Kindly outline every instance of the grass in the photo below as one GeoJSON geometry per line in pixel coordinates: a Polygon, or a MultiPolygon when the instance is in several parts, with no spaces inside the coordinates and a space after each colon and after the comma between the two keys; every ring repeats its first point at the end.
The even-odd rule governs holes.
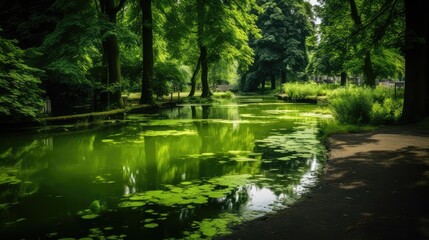
{"type": "Polygon", "coordinates": [[[329,92],[338,87],[337,85],[318,84],[310,82],[311,83],[287,83],[282,86],[283,93],[284,95],[284,99],[290,101],[298,102],[302,101],[315,100],[319,97],[323,96],[327,96],[329,92]]]}
{"type": "Polygon", "coordinates": [[[319,138],[324,142],[326,142],[329,137],[330,136],[334,134],[351,133],[355,133],[368,132],[373,131],[379,128],[379,126],[371,125],[370,124],[366,125],[341,124],[337,121],[329,121],[320,126],[321,130],[319,134],[319,138]]]}
{"type": "Polygon", "coordinates": [[[329,99],[329,105],[333,112],[335,117],[340,123],[347,124],[355,124],[359,125],[366,124],[376,124],[374,125],[395,123],[399,122],[402,114],[403,102],[403,98],[395,99],[392,96],[392,89],[381,87],[374,88],[349,86],[345,88],[337,89],[330,94],[329,99]]]}

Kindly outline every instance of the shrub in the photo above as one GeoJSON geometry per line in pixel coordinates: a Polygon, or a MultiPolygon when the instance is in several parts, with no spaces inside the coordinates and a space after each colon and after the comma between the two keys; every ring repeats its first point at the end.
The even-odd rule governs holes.
{"type": "Polygon", "coordinates": [[[371,114],[371,123],[376,124],[392,123],[397,122],[399,121],[402,114],[403,102],[402,100],[394,100],[391,98],[385,98],[381,104],[377,102],[373,104],[371,114]]]}
{"type": "Polygon", "coordinates": [[[336,118],[340,123],[359,124],[365,124],[370,122],[370,119],[373,101],[373,97],[370,89],[366,88],[348,88],[344,89],[339,89],[331,96],[332,100],[330,105],[334,114],[336,118]]]}
{"type": "Polygon", "coordinates": [[[330,106],[336,118],[340,123],[347,124],[379,124],[398,122],[402,113],[402,99],[396,100],[391,98],[392,89],[386,88],[378,88],[374,89],[362,87],[347,87],[349,88],[336,90],[330,97],[330,106]]]}
{"type": "Polygon", "coordinates": [[[288,99],[293,101],[311,99],[320,96],[326,95],[326,91],[324,86],[313,83],[288,83],[283,85],[283,91],[287,96],[288,99]]]}

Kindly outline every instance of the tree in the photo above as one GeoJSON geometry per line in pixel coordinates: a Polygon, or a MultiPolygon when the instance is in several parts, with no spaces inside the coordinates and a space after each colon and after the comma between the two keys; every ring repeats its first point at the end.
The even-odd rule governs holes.
{"type": "Polygon", "coordinates": [[[198,47],[200,51],[200,54],[199,61],[201,65],[201,69],[202,73],[201,74],[202,92],[201,97],[206,98],[211,96],[212,95],[209,89],[208,78],[208,68],[207,51],[207,47],[205,42],[204,41],[203,37],[205,34],[205,29],[206,9],[205,11],[206,5],[206,0],[196,0],[197,8],[197,23],[198,47]]]}
{"type": "Polygon", "coordinates": [[[37,66],[46,72],[46,78],[44,78],[43,85],[52,103],[52,110],[55,115],[64,114],[68,114],[75,111],[74,106],[81,105],[90,105],[93,101],[94,76],[92,71],[99,62],[101,62],[99,49],[100,43],[100,33],[99,20],[95,6],[93,1],[79,0],[73,1],[61,0],[57,0],[50,8],[55,14],[60,16],[56,21],[55,29],[45,37],[42,44],[36,49],[43,54],[38,57],[37,66]]]}
{"type": "Polygon", "coordinates": [[[313,74],[342,75],[344,80],[345,74],[358,76],[364,74],[366,85],[375,86],[375,78],[400,78],[403,74],[403,58],[398,50],[402,44],[403,21],[404,22],[402,1],[397,0],[357,1],[351,0],[347,1],[331,0],[323,0],[317,10],[318,15],[322,20],[320,27],[320,42],[312,59],[309,69],[313,74]],[[387,71],[389,69],[394,71],[387,71]]]}
{"type": "Polygon", "coordinates": [[[42,92],[40,89],[40,77],[43,73],[43,71],[39,69],[31,67],[25,62],[26,52],[17,46],[17,40],[8,40],[0,37],[0,69],[3,69],[0,72],[0,116],[2,120],[11,120],[34,119],[38,114],[43,104],[41,97],[42,92]]]}
{"type": "Polygon", "coordinates": [[[404,120],[410,122],[429,116],[429,84],[428,75],[429,61],[427,53],[429,36],[428,26],[429,18],[426,12],[425,3],[421,1],[405,1],[406,25],[406,44],[405,59],[406,63],[405,78],[406,83],[404,100],[403,117],[404,120]]]}
{"type": "MultiPolygon", "coordinates": [[[[375,82],[376,76],[374,72],[371,60],[371,54],[368,48],[363,52],[364,58],[364,66],[363,70],[365,75],[365,84],[373,87],[375,86],[375,82]]],[[[362,21],[357,9],[355,0],[349,0],[350,10],[351,16],[353,20],[356,29],[361,29],[363,28],[362,21]]],[[[365,33],[365,30],[361,32],[365,33]]]]}
{"type": "Polygon", "coordinates": [[[187,24],[196,26],[195,30],[196,34],[197,44],[199,51],[199,63],[201,67],[202,97],[209,97],[211,94],[209,88],[208,76],[210,65],[222,60],[232,63],[237,60],[241,69],[245,69],[253,62],[253,50],[248,46],[249,36],[258,36],[259,32],[256,26],[256,15],[251,11],[260,11],[254,0],[238,1],[217,1],[193,0],[182,3],[188,4],[193,11],[187,13],[194,12],[196,13],[192,21],[187,24]]]}
{"type": "Polygon", "coordinates": [[[143,55],[143,67],[142,88],[140,102],[142,104],[146,103],[149,104],[154,104],[153,95],[153,90],[152,86],[153,78],[153,68],[154,64],[153,57],[153,32],[152,9],[152,0],[140,0],[140,5],[142,13],[142,27],[143,55]]]}
{"type": "Polygon", "coordinates": [[[281,73],[282,78],[282,82],[286,82],[286,70],[295,73],[303,72],[308,62],[306,39],[314,33],[314,27],[312,21],[313,15],[310,3],[302,1],[278,0],[265,0],[261,1],[263,12],[259,16],[257,23],[262,32],[262,37],[258,39],[254,39],[251,45],[255,51],[255,61],[254,65],[248,73],[246,83],[244,83],[244,90],[255,90],[261,80],[264,86],[265,78],[271,78],[271,87],[275,87],[275,73],[281,73]]]}
{"type": "Polygon", "coordinates": [[[107,86],[107,90],[103,96],[103,103],[109,107],[112,105],[123,109],[124,105],[122,98],[121,85],[121,72],[120,53],[118,39],[117,35],[114,31],[117,19],[117,13],[121,10],[126,0],[121,0],[117,6],[115,6],[115,0],[99,0],[101,14],[102,18],[109,22],[109,29],[102,29],[102,46],[103,50],[102,65],[102,81],[103,85],[107,86]]]}

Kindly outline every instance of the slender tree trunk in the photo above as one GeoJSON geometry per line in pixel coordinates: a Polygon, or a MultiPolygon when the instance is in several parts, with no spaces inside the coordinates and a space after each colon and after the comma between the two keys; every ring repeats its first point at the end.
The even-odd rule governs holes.
{"type": "Polygon", "coordinates": [[[116,84],[115,89],[110,96],[110,100],[111,104],[120,108],[124,108],[124,104],[122,99],[121,82],[121,71],[119,53],[119,47],[118,40],[116,34],[108,37],[107,41],[108,49],[108,62],[109,76],[109,80],[111,84],[116,84]]]}
{"type": "Polygon", "coordinates": [[[196,80],[198,73],[200,69],[201,63],[201,54],[198,59],[197,64],[192,76],[191,81],[191,90],[188,96],[189,97],[193,97],[195,93],[196,84],[196,80]]]}
{"type": "Polygon", "coordinates": [[[366,52],[365,54],[364,63],[364,64],[365,84],[372,87],[375,87],[376,83],[375,81],[376,77],[376,75],[373,69],[370,52],[366,52]]]}
{"type": "Polygon", "coordinates": [[[403,114],[403,121],[412,122],[423,118],[429,116],[429,86],[428,79],[429,59],[427,54],[428,50],[429,30],[428,31],[429,23],[428,24],[429,19],[427,14],[424,1],[410,0],[405,2],[406,26],[406,40],[405,63],[405,90],[403,114]]]}
{"type": "Polygon", "coordinates": [[[152,10],[152,0],[140,0],[140,4],[142,13],[142,27],[143,49],[143,67],[142,88],[140,102],[142,104],[154,104],[152,83],[153,81],[153,33],[152,10]]]}
{"type": "Polygon", "coordinates": [[[201,97],[203,98],[207,98],[211,96],[210,89],[209,91],[208,76],[208,70],[207,53],[207,49],[205,45],[204,44],[203,38],[205,29],[204,30],[205,12],[205,0],[196,0],[197,4],[197,8],[198,28],[198,43],[200,51],[200,58],[201,70],[202,70],[201,74],[202,92],[201,97]]]}
{"type": "Polygon", "coordinates": [[[272,91],[274,89],[276,89],[276,82],[275,75],[273,72],[271,75],[271,87],[272,91]]]}
{"type": "MultiPolygon", "coordinates": [[[[102,81],[107,87],[111,86],[115,87],[113,91],[108,91],[104,93],[101,97],[103,102],[105,106],[110,107],[110,105],[120,108],[124,108],[124,104],[121,95],[121,76],[120,57],[120,53],[118,39],[115,34],[103,34],[108,36],[102,39],[103,55],[103,66],[102,81]]],[[[114,0],[100,0],[100,5],[102,14],[108,19],[111,23],[116,24],[116,16],[119,11],[122,7],[125,1],[126,0],[122,0],[116,7],[114,0]]]]}
{"type": "Polygon", "coordinates": [[[281,83],[283,84],[287,82],[287,76],[286,71],[282,70],[281,73],[281,83]]]}
{"type": "Polygon", "coordinates": [[[102,88],[100,92],[100,104],[97,108],[100,110],[104,110],[110,107],[110,100],[109,102],[110,95],[107,89],[109,85],[110,81],[109,80],[109,76],[108,71],[109,73],[108,64],[108,56],[107,51],[108,45],[107,47],[107,43],[103,38],[102,43],[102,57],[101,76],[100,74],[101,80],[102,88]]]}
{"type": "Polygon", "coordinates": [[[347,82],[347,73],[345,72],[341,72],[341,79],[340,84],[341,86],[345,86],[347,82]]]}
{"type": "MultiPolygon", "coordinates": [[[[365,84],[372,87],[375,87],[375,83],[376,75],[373,69],[371,59],[370,51],[368,50],[363,54],[365,54],[364,61],[364,66],[365,84]]],[[[356,28],[361,30],[362,26],[362,22],[358,12],[355,0],[349,0],[349,2],[351,13],[352,18],[356,28]]]]}
{"type": "Polygon", "coordinates": [[[191,113],[192,119],[196,119],[197,117],[196,107],[195,106],[191,106],[191,113]]]}
{"type": "Polygon", "coordinates": [[[208,75],[208,71],[207,54],[207,50],[205,46],[200,46],[201,60],[201,67],[202,71],[201,76],[202,88],[202,92],[201,97],[203,98],[207,98],[211,96],[210,89],[209,91],[208,75]]]}

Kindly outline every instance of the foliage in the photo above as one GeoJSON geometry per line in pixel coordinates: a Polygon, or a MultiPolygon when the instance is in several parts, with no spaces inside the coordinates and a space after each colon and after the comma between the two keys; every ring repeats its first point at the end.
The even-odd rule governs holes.
{"type": "Polygon", "coordinates": [[[311,61],[307,69],[310,74],[320,75],[324,74],[329,75],[337,75],[342,72],[355,75],[362,76],[364,71],[364,55],[369,54],[374,72],[378,79],[382,79],[386,78],[395,79],[401,78],[404,74],[404,60],[402,54],[398,48],[403,45],[404,19],[404,14],[403,1],[383,0],[378,0],[369,2],[360,0],[352,1],[356,3],[358,12],[362,22],[361,26],[357,26],[353,20],[348,1],[332,0],[320,0],[320,5],[317,9],[317,14],[321,18],[320,33],[320,42],[315,51],[310,59],[311,61]]]}
{"type": "Polygon", "coordinates": [[[391,90],[388,88],[384,88],[380,87],[375,89],[363,87],[349,87],[336,90],[330,95],[330,106],[336,118],[340,123],[347,124],[377,124],[394,123],[399,121],[402,114],[403,99],[392,99],[391,90]]]}
{"type": "Polygon", "coordinates": [[[401,99],[395,100],[391,98],[387,98],[382,101],[382,103],[376,102],[373,104],[371,114],[371,123],[375,124],[379,124],[394,123],[399,121],[402,114],[403,104],[403,100],[401,99]]]}
{"type": "MultiPolygon", "coordinates": [[[[372,56],[372,61],[374,70],[379,79],[403,79],[405,72],[405,64],[404,57],[399,53],[398,49],[379,48],[371,52],[372,56]]],[[[360,75],[362,70],[364,66],[362,60],[359,58],[354,57],[343,63],[342,67],[350,73],[354,75],[360,75]]]]}
{"type": "Polygon", "coordinates": [[[304,71],[308,62],[306,39],[314,32],[313,21],[313,15],[310,3],[302,1],[278,0],[270,0],[268,1],[259,1],[262,7],[263,11],[259,16],[257,23],[262,32],[262,37],[258,39],[253,39],[252,43],[255,53],[255,62],[245,79],[243,79],[242,86],[243,90],[248,91],[254,91],[259,82],[272,75],[284,71],[289,71],[296,73],[304,71]]]}
{"type": "Polygon", "coordinates": [[[94,67],[94,60],[100,57],[99,50],[95,47],[99,38],[98,34],[100,29],[97,21],[95,9],[88,1],[64,1],[60,0],[55,2],[55,4],[51,7],[53,10],[63,14],[63,18],[57,23],[55,30],[46,37],[39,50],[44,53],[42,64],[48,73],[48,77],[51,81],[73,85],[86,85],[90,87],[91,83],[88,77],[90,69],[94,67]]]}
{"type": "Polygon", "coordinates": [[[248,44],[249,36],[259,37],[259,30],[256,25],[257,16],[251,11],[261,11],[254,0],[245,0],[243,1],[232,1],[224,2],[210,1],[206,3],[206,13],[204,21],[204,31],[200,37],[201,37],[204,44],[208,49],[208,59],[209,63],[217,62],[218,60],[223,59],[230,62],[234,60],[238,61],[240,68],[244,70],[253,63],[253,51],[248,44]]]}
{"type": "Polygon", "coordinates": [[[334,114],[335,118],[341,123],[359,124],[365,124],[370,122],[370,116],[372,108],[373,98],[372,94],[370,89],[366,88],[347,88],[338,90],[330,97],[333,97],[333,100],[331,100],[330,105],[334,114]]]}
{"type": "Polygon", "coordinates": [[[226,84],[237,85],[239,77],[238,72],[239,65],[238,62],[234,61],[235,62],[230,62],[223,60],[221,60],[217,62],[213,64],[212,63],[209,73],[209,81],[214,84],[226,84]]]}
{"type": "Polygon", "coordinates": [[[157,62],[154,67],[154,91],[158,97],[163,97],[161,96],[167,95],[173,91],[179,91],[182,87],[186,81],[186,80],[190,78],[190,73],[189,69],[185,66],[181,66],[176,62],[157,62]]]}
{"type": "Polygon", "coordinates": [[[41,83],[40,78],[43,74],[42,70],[27,65],[25,60],[27,52],[19,48],[16,40],[10,40],[0,37],[0,69],[2,69],[0,72],[0,116],[2,120],[7,119],[32,119],[36,117],[42,106],[40,83],[41,83]]]}
{"type": "Polygon", "coordinates": [[[328,122],[319,123],[319,126],[321,130],[319,133],[318,137],[324,142],[333,134],[349,133],[368,132],[373,131],[377,129],[377,126],[371,125],[360,125],[346,124],[342,124],[337,121],[326,121],[328,122]]]}
{"type": "Polygon", "coordinates": [[[282,87],[284,94],[286,94],[288,98],[289,99],[293,101],[306,99],[313,98],[319,96],[323,96],[327,95],[327,90],[329,85],[325,85],[313,83],[287,83],[282,86],[282,87]]]}

